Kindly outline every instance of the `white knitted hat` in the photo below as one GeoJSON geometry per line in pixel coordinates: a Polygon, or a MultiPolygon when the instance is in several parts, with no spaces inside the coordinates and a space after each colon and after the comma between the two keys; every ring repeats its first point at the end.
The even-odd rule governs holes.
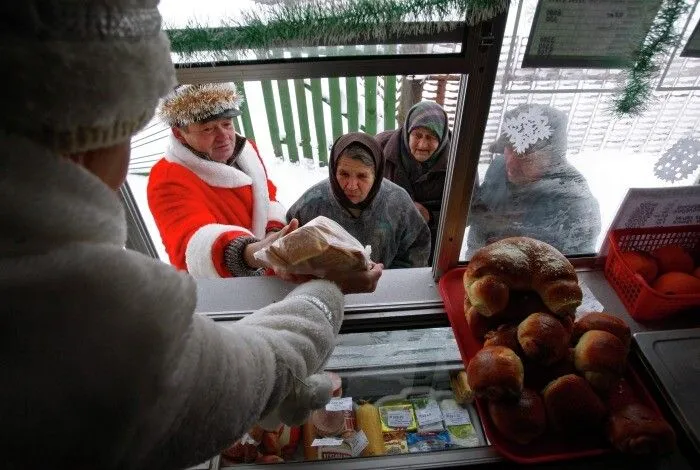
{"type": "Polygon", "coordinates": [[[184,127],[194,123],[204,122],[222,117],[234,117],[240,115],[240,107],[242,99],[234,83],[213,83],[209,84],[185,85],[178,87],[162,101],[158,113],[159,117],[171,127],[184,127]]]}
{"type": "Polygon", "coordinates": [[[159,98],[171,90],[175,80],[167,36],[161,30],[161,17],[157,9],[158,0],[24,0],[20,2],[5,2],[0,8],[0,55],[5,73],[5,82],[0,89],[2,107],[0,129],[6,132],[20,134],[64,154],[106,147],[126,141],[149,121],[153,115],[159,98]]]}

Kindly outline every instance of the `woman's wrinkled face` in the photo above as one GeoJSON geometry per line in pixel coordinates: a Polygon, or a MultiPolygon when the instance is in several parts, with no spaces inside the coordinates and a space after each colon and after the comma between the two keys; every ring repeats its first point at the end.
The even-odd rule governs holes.
{"type": "Polygon", "coordinates": [[[409,135],[409,148],[413,157],[419,162],[424,162],[430,158],[439,146],[440,141],[429,129],[422,127],[417,128],[413,129],[409,135]]]}
{"type": "Polygon", "coordinates": [[[184,144],[188,145],[195,150],[205,154],[214,161],[225,163],[233,154],[235,143],[235,129],[231,118],[210,121],[205,123],[195,123],[190,125],[185,128],[173,128],[173,133],[178,140],[184,144]]]}
{"type": "Polygon", "coordinates": [[[519,185],[534,182],[541,178],[550,163],[550,158],[545,154],[541,152],[535,152],[523,154],[519,154],[514,150],[512,146],[506,146],[504,152],[507,178],[511,183],[519,185]]]}
{"type": "Polygon", "coordinates": [[[375,181],[375,175],[374,168],[367,166],[360,161],[347,156],[341,156],[337,162],[336,173],[336,178],[342,190],[349,200],[355,204],[363,202],[366,198],[375,181]]]}

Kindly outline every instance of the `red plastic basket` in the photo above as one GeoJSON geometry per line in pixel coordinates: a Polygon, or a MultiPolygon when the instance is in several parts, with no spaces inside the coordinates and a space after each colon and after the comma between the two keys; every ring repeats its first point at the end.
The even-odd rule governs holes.
{"type": "MultiPolygon", "coordinates": [[[[487,437],[496,450],[508,459],[518,463],[531,464],[575,459],[612,453],[614,449],[602,436],[590,435],[580,436],[574,439],[564,437],[549,432],[527,445],[521,445],[509,440],[498,431],[489,414],[487,401],[477,398],[475,403],[487,437]]],[[[447,272],[441,277],[438,287],[461,354],[463,363],[466,369],[470,360],[483,345],[470,331],[464,312],[464,299],[465,293],[462,279],[465,268],[456,268],[447,272]]],[[[633,392],[640,401],[660,416],[661,412],[640,378],[632,367],[628,367],[625,376],[633,392]]]]}
{"type": "Polygon", "coordinates": [[[659,247],[675,244],[682,246],[698,259],[700,252],[700,225],[687,225],[685,226],[645,228],[639,228],[612,230],[608,236],[610,246],[604,272],[607,279],[615,290],[631,316],[636,320],[645,321],[662,319],[685,309],[700,306],[700,292],[696,294],[676,295],[665,295],[654,290],[638,275],[633,272],[622,259],[621,253],[631,251],[643,251],[650,252],[659,247]]]}

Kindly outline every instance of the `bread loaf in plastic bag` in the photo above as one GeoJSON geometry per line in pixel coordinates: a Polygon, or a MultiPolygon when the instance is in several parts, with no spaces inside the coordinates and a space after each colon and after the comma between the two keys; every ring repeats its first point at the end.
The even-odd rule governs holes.
{"type": "Polygon", "coordinates": [[[255,257],[264,262],[276,271],[283,271],[293,274],[308,274],[320,276],[327,272],[368,270],[371,262],[370,258],[371,246],[363,247],[361,243],[336,222],[324,216],[318,216],[303,226],[277,240],[269,246],[255,253],[255,257]]]}

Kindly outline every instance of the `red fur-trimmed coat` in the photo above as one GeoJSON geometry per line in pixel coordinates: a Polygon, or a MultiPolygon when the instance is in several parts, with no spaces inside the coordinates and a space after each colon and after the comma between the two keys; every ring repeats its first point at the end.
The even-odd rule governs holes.
{"type": "Polygon", "coordinates": [[[242,236],[253,236],[262,239],[269,230],[281,228],[286,224],[285,209],[276,199],[276,186],[268,179],[266,169],[253,142],[247,139],[235,162],[238,168],[198,157],[172,135],[165,156],[153,168],[150,175],[147,192],[149,206],[172,264],[196,277],[212,278],[232,276],[224,264],[224,251],[229,241],[242,236]]]}

